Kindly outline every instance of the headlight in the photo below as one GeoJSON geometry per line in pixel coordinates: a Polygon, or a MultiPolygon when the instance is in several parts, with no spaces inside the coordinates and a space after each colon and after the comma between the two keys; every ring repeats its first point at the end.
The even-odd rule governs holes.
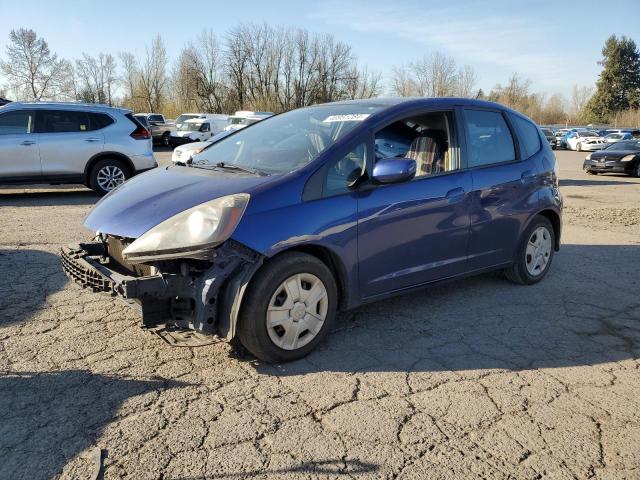
{"type": "Polygon", "coordinates": [[[586,160],[591,160],[591,158],[592,154],[588,154],[586,157],[586,160]]]}
{"type": "Polygon", "coordinates": [[[171,258],[190,257],[201,257],[206,251],[228,239],[236,228],[247,206],[250,196],[244,193],[222,197],[196,206],[173,216],[143,234],[123,251],[124,258],[133,263],[171,258]]]}
{"type": "Polygon", "coordinates": [[[634,159],[636,155],[635,154],[631,154],[622,158],[622,161],[626,162],[634,160],[634,159]]]}

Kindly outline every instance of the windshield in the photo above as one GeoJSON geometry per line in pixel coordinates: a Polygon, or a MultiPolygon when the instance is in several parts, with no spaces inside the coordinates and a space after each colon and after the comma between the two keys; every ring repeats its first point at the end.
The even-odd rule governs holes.
{"type": "Polygon", "coordinates": [[[619,142],[613,143],[604,148],[607,150],[628,151],[640,151],[640,141],[623,141],[619,142]]]}
{"type": "Polygon", "coordinates": [[[338,140],[368,117],[384,107],[354,104],[317,106],[299,109],[263,120],[247,128],[242,129],[214,144],[199,156],[198,163],[235,165],[268,173],[287,173],[302,167],[317,158],[319,154],[338,140]]]}
{"type": "Polygon", "coordinates": [[[180,124],[190,119],[197,118],[199,117],[199,115],[191,114],[183,114],[179,116],[178,117],[175,122],[176,124],[180,124]]]}
{"type": "Polygon", "coordinates": [[[202,125],[202,123],[189,122],[185,122],[178,126],[177,130],[180,131],[189,131],[193,132],[194,131],[198,131],[202,125]]]}
{"type": "Polygon", "coordinates": [[[241,124],[244,119],[245,121],[245,117],[230,117],[228,120],[228,124],[230,125],[241,124]]]}
{"type": "Polygon", "coordinates": [[[552,136],[553,134],[551,130],[549,129],[543,128],[542,131],[545,136],[552,136]]]}

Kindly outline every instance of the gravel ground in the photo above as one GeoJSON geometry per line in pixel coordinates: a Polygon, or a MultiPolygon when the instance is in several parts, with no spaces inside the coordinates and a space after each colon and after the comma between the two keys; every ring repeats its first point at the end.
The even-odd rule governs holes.
{"type": "MultiPolygon", "coordinates": [[[[622,176],[587,176],[580,171],[583,154],[558,152],[566,209],[562,247],[546,280],[534,287],[516,287],[495,274],[465,280],[361,308],[342,318],[322,346],[305,360],[273,367],[234,354],[226,343],[197,348],[173,348],[140,329],[135,314],[110,297],[88,293],[69,283],[61,271],[56,254],[60,245],[91,236],[80,225],[97,197],[80,187],[0,190],[0,479],[89,478],[101,454],[105,479],[290,478],[594,478],[605,479],[640,478],[640,301],[638,297],[640,261],[640,180],[622,176]]],[[[169,154],[160,153],[161,164],[169,154]]]]}

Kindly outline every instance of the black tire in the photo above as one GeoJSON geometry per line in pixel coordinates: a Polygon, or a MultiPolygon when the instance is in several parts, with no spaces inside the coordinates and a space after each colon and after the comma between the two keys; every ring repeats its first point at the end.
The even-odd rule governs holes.
{"type": "Polygon", "coordinates": [[[165,132],[162,136],[161,138],[161,142],[162,146],[167,147],[171,147],[170,134],[169,132],[165,132]]]}
{"type": "Polygon", "coordinates": [[[582,150],[582,146],[580,142],[578,142],[576,146],[576,151],[581,152],[582,150]]]}
{"type": "Polygon", "coordinates": [[[638,178],[640,178],[640,159],[636,165],[634,172],[634,176],[638,178]]]}
{"type": "Polygon", "coordinates": [[[591,175],[596,175],[599,173],[597,172],[596,172],[590,169],[587,169],[586,172],[586,174],[591,175]]]}
{"type": "Polygon", "coordinates": [[[106,158],[98,161],[92,168],[89,178],[89,184],[90,188],[100,195],[105,195],[114,188],[105,188],[101,183],[98,177],[99,177],[101,170],[107,168],[118,169],[121,171],[125,181],[131,177],[131,173],[127,165],[121,160],[113,158],[106,158]]]}
{"type": "Polygon", "coordinates": [[[541,281],[547,274],[551,267],[555,249],[555,233],[551,222],[545,217],[541,215],[537,215],[523,233],[516,250],[514,262],[512,266],[504,271],[507,278],[512,282],[523,285],[532,285],[541,281]],[[544,227],[549,232],[551,243],[551,248],[545,269],[539,275],[534,275],[530,274],[527,268],[527,255],[526,251],[528,242],[534,231],[540,227],[544,227]]]}
{"type": "Polygon", "coordinates": [[[244,297],[238,320],[238,337],[243,346],[257,358],[270,363],[276,363],[292,361],[303,357],[310,353],[322,340],[329,330],[335,319],[338,299],[336,281],[330,269],[322,262],[313,256],[298,252],[285,252],[266,263],[256,274],[250,283],[244,297]],[[324,322],[315,337],[308,343],[300,348],[288,350],[279,347],[271,339],[267,330],[267,309],[272,297],[283,282],[290,277],[298,273],[302,274],[306,273],[311,274],[321,280],[327,292],[328,304],[327,312],[324,322]]]}

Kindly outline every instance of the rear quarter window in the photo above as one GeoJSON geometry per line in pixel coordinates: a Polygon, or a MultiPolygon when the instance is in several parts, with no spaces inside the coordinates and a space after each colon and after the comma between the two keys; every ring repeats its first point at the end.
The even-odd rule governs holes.
{"type": "Polygon", "coordinates": [[[520,141],[521,150],[524,158],[530,157],[541,150],[540,134],[537,126],[531,122],[517,115],[510,115],[511,120],[515,128],[520,141]]]}
{"type": "Polygon", "coordinates": [[[89,113],[90,125],[90,130],[98,130],[106,127],[114,123],[114,121],[109,115],[101,113],[89,113]]]}

